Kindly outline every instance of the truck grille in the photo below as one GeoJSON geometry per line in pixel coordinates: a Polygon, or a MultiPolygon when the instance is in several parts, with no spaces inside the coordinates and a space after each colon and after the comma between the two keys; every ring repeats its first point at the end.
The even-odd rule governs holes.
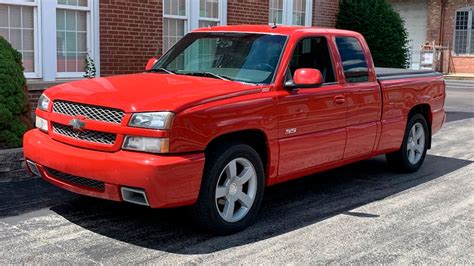
{"type": "Polygon", "coordinates": [[[54,101],[53,106],[53,112],[67,115],[71,116],[75,116],[80,115],[85,116],[87,119],[111,123],[120,124],[125,114],[122,110],[110,108],[88,105],[82,104],[63,101],[54,101]]]}
{"type": "Polygon", "coordinates": [[[45,167],[45,168],[49,175],[55,178],[65,182],[83,186],[86,187],[102,191],[104,191],[105,185],[104,187],[104,182],[76,176],[69,174],[53,169],[45,167]]]}
{"type": "Polygon", "coordinates": [[[90,142],[114,145],[116,138],[116,134],[102,132],[89,130],[79,131],[75,131],[72,127],[53,122],[53,132],[65,136],[72,138],[90,142]]]}

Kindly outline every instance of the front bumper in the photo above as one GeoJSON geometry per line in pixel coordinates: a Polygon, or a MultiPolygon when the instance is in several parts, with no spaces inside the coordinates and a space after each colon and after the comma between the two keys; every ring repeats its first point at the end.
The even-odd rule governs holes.
{"type": "Polygon", "coordinates": [[[126,151],[121,150],[116,152],[103,152],[74,147],[51,139],[48,135],[34,128],[26,133],[23,138],[24,154],[25,158],[36,163],[43,178],[53,184],[64,189],[80,194],[117,201],[123,201],[120,191],[120,187],[129,187],[143,189],[146,193],[150,207],[157,208],[172,207],[190,205],[196,202],[199,192],[204,164],[204,153],[197,153],[182,155],[168,155],[168,156],[126,151]],[[104,190],[99,190],[65,181],[52,175],[47,168],[75,176],[103,182],[104,190]]]}

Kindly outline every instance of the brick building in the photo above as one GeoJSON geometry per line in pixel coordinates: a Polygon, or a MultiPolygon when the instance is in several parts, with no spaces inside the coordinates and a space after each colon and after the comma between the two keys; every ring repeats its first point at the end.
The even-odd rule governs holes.
{"type": "Polygon", "coordinates": [[[420,46],[426,42],[430,42],[443,48],[440,53],[440,60],[437,69],[444,72],[455,73],[474,73],[474,21],[473,16],[474,4],[474,0],[390,0],[395,8],[405,20],[405,25],[409,33],[410,43],[412,50],[411,66],[416,69],[420,67],[420,46]]]}
{"type": "Polygon", "coordinates": [[[95,61],[98,75],[103,76],[139,72],[143,70],[147,60],[155,54],[160,55],[174,44],[186,33],[196,28],[216,25],[253,24],[267,24],[275,22],[279,24],[334,27],[338,8],[338,1],[334,0],[145,0],[141,1],[123,0],[0,0],[0,34],[12,43],[22,54],[30,93],[29,97],[33,104],[44,89],[55,84],[81,78],[84,73],[84,58],[88,52],[95,61]]]}

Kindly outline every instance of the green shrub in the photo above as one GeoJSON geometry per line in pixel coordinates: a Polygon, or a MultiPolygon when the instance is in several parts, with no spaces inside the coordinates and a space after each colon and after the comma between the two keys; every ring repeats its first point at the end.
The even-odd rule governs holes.
{"type": "Polygon", "coordinates": [[[10,43],[0,35],[0,148],[13,148],[22,146],[22,136],[30,125],[27,99],[26,94],[26,81],[24,77],[21,59],[21,54],[12,47],[10,43]]]}
{"type": "Polygon", "coordinates": [[[340,0],[340,10],[337,19],[336,28],[345,29],[356,31],[362,34],[365,38],[371,51],[376,66],[381,67],[405,68],[408,64],[409,52],[408,47],[407,32],[404,26],[404,22],[399,15],[386,0],[340,0]]]}

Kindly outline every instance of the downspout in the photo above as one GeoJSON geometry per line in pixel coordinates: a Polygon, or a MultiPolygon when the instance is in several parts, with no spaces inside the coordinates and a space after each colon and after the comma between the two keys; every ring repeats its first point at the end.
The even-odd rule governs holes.
{"type": "MultiPolygon", "coordinates": [[[[445,10],[446,8],[447,0],[441,0],[441,12],[440,16],[439,35],[438,42],[440,46],[444,46],[444,38],[445,18],[445,10]]],[[[443,71],[444,65],[444,55],[443,50],[441,50],[440,61],[441,62],[440,67],[440,71],[443,71]]],[[[448,73],[449,71],[449,61],[448,63],[448,73]]]]}

